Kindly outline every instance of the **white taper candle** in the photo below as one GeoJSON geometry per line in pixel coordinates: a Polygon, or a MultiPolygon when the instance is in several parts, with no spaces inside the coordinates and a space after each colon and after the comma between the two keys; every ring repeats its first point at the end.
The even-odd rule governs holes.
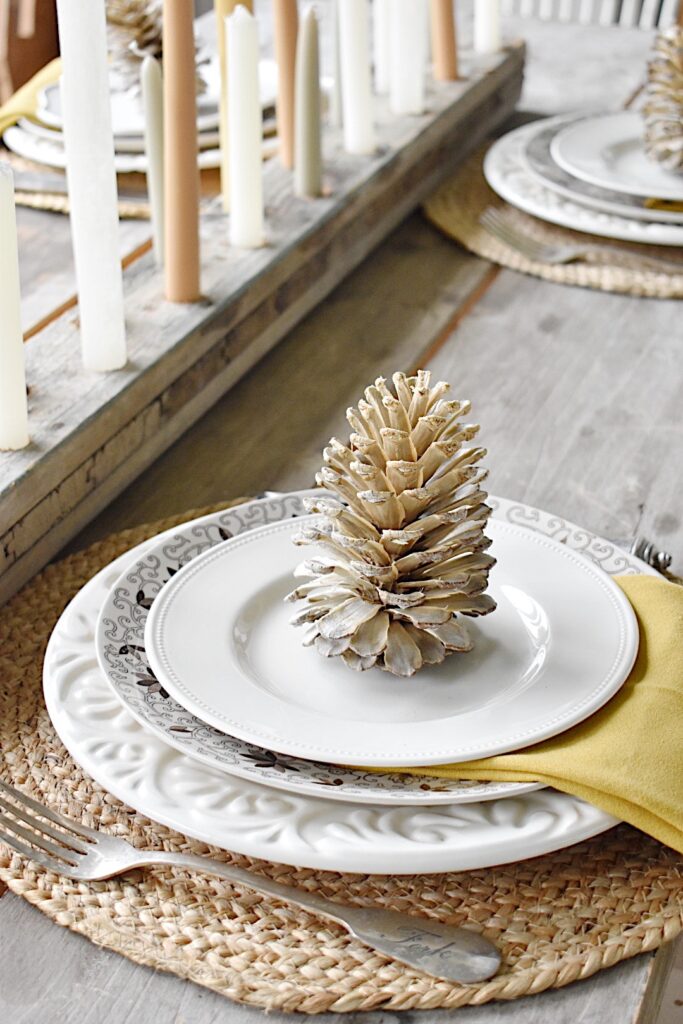
{"type": "Polygon", "coordinates": [[[244,6],[239,5],[225,21],[228,83],[228,131],[230,191],[230,240],[233,245],[248,248],[259,247],[264,241],[262,166],[262,119],[259,88],[259,55],[257,22],[244,6]]]}
{"type": "Polygon", "coordinates": [[[106,371],[122,367],[126,361],[122,274],[119,246],[118,203],[112,131],[104,2],[92,0],[57,0],[58,27],[62,63],[61,100],[72,235],[78,296],[81,339],[84,366],[89,370],[106,371]]]}
{"type": "Polygon", "coordinates": [[[381,95],[389,93],[390,81],[391,21],[391,6],[392,0],[374,0],[372,8],[373,14],[373,48],[374,88],[376,93],[381,95]]]}
{"type": "Polygon", "coordinates": [[[12,170],[8,165],[0,163],[0,449],[16,450],[23,447],[29,443],[24,358],[24,346],[21,325],[19,276],[16,219],[12,170]]]}
{"type": "Polygon", "coordinates": [[[474,0],[474,25],[473,40],[474,52],[482,54],[495,53],[501,49],[501,21],[500,0],[474,0]]]}
{"type": "Polygon", "coordinates": [[[144,59],[141,70],[141,88],[145,127],[144,131],[147,169],[146,176],[151,215],[154,257],[157,265],[162,266],[164,261],[164,156],[163,133],[163,86],[161,66],[158,60],[148,55],[144,59]]]}
{"type": "Polygon", "coordinates": [[[341,66],[344,146],[348,153],[367,154],[375,150],[376,142],[372,106],[369,34],[369,12],[367,0],[342,0],[339,4],[340,54],[341,66]]]}
{"type": "Polygon", "coordinates": [[[424,0],[391,0],[391,50],[390,105],[392,112],[398,115],[423,113],[425,105],[425,89],[428,23],[426,17],[426,5],[424,0]]]}

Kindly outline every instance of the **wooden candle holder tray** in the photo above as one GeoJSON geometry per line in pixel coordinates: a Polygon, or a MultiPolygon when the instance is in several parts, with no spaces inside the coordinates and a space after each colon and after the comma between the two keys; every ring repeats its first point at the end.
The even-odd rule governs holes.
{"type": "Polygon", "coordinates": [[[268,244],[259,250],[242,251],[229,248],[227,223],[216,199],[202,214],[202,301],[188,306],[164,301],[162,274],[148,251],[126,264],[124,283],[129,362],[123,370],[107,374],[85,373],[81,363],[77,307],[65,310],[29,339],[26,348],[31,444],[21,452],[0,452],[0,602],[8,598],[232,386],[380,243],[468,154],[508,118],[520,97],[525,47],[518,42],[489,57],[462,56],[463,80],[430,87],[427,113],[418,117],[392,117],[383,101],[377,101],[378,152],[370,157],[349,156],[342,149],[340,131],[325,129],[324,146],[328,195],[315,201],[293,198],[290,175],[273,159],[264,168],[268,244]]]}

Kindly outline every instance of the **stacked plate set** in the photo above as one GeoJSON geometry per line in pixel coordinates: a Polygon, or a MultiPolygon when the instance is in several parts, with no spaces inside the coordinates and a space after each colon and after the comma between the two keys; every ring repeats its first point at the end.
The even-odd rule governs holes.
{"type": "Polygon", "coordinates": [[[674,246],[683,246],[683,176],[668,171],[647,157],[644,144],[644,120],[636,110],[587,116],[561,116],[536,121],[517,129],[498,140],[486,155],[484,173],[491,188],[510,204],[545,221],[598,236],[640,243],[674,246]]]}
{"type": "MultiPolygon", "coordinates": [[[[7,147],[23,158],[48,167],[63,170],[66,166],[59,81],[40,89],[37,98],[37,107],[34,117],[24,117],[4,132],[2,138],[7,147]]],[[[140,90],[136,87],[123,90],[111,89],[112,123],[117,174],[145,173],[147,169],[144,134],[144,115],[140,90]]],[[[219,130],[219,102],[220,78],[216,56],[198,65],[198,73],[202,79],[203,89],[197,95],[198,162],[201,170],[220,167],[219,130]]],[[[277,82],[277,70],[274,60],[262,60],[259,69],[262,107],[264,111],[264,133],[274,133],[274,110],[277,82]]]]}
{"type": "Polygon", "coordinates": [[[395,767],[450,764],[517,749],[559,734],[591,715],[616,693],[629,674],[639,647],[635,615],[612,575],[656,572],[631,554],[557,517],[504,499],[489,499],[494,511],[488,530],[496,560],[489,591],[499,604],[495,614],[473,623],[474,651],[428,667],[411,679],[398,679],[376,668],[360,673],[301,644],[301,633],[290,625],[292,606],[283,602],[302,552],[291,542],[305,513],[306,491],[262,498],[183,524],[127,552],[89,581],[62,614],[47,648],[44,671],[45,702],[58,734],[76,761],[107,790],[140,813],[205,842],[248,855],[301,866],[357,872],[407,873],[474,869],[548,853],[609,829],[616,819],[577,798],[537,784],[469,782],[397,773],[395,767]]]}

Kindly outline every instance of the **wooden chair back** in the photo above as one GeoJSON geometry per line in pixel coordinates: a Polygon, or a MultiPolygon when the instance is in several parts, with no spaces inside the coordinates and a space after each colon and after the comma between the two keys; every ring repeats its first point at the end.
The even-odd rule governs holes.
{"type": "Polygon", "coordinates": [[[502,0],[503,13],[519,16],[586,24],[615,25],[648,29],[669,27],[682,17],[681,0],[502,0]]]}

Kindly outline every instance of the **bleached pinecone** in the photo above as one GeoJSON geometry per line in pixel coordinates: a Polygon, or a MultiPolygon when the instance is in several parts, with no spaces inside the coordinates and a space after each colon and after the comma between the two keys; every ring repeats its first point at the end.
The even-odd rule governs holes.
{"type": "Polygon", "coordinates": [[[655,41],[653,54],[648,66],[647,98],[642,110],[645,120],[645,144],[648,155],[670,171],[683,172],[683,27],[674,26],[659,33],[655,41]]]}
{"type": "Polygon", "coordinates": [[[483,533],[490,513],[482,483],[488,473],[479,466],[486,449],[467,446],[480,428],[460,421],[470,411],[470,402],[445,399],[450,386],[442,381],[431,387],[428,371],[419,371],[415,377],[393,374],[394,394],[381,377],[346,414],[353,431],[347,445],[333,438],[324,451],[324,465],[315,481],[342,501],[308,500],[307,510],[320,516],[316,525],[305,525],[294,543],[316,545],[321,552],[298,567],[294,575],[309,578],[286,598],[305,602],[292,624],[309,626],[305,640],[327,657],[341,656],[354,669],[366,669],[376,665],[399,676],[411,676],[424,664],[439,664],[448,654],[470,650],[473,646],[460,616],[478,616],[492,612],[496,603],[485,592],[494,559],[486,551],[491,542],[483,533]]]}

